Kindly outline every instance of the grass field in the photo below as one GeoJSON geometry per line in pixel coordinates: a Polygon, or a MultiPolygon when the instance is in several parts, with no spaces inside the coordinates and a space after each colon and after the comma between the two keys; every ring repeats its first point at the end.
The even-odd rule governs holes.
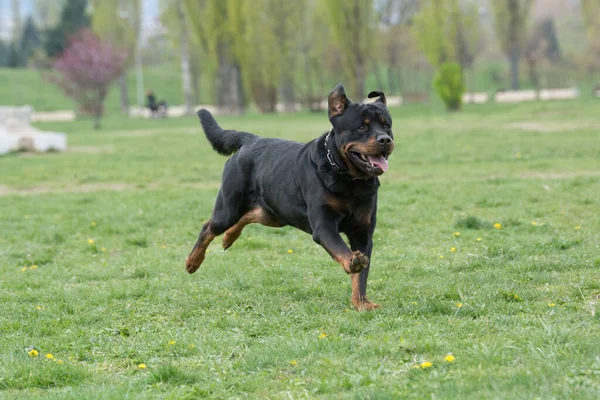
{"type": "MultiPolygon", "coordinates": [[[[194,118],[144,121],[105,120],[102,131],[92,131],[89,121],[39,126],[68,133],[70,150],[62,154],[13,154],[0,158],[0,398],[88,399],[209,398],[332,398],[379,399],[416,398],[596,399],[600,390],[600,127],[598,117],[600,101],[473,107],[455,115],[415,106],[393,110],[396,148],[382,182],[368,295],[383,308],[365,314],[350,309],[350,279],[306,233],[250,225],[231,249],[224,253],[215,239],[200,271],[188,276],[183,265],[204,220],[209,217],[225,159],[211,150],[194,118]]],[[[267,136],[307,141],[329,128],[325,115],[299,114],[218,119],[224,127],[244,129],[267,136]]]]}

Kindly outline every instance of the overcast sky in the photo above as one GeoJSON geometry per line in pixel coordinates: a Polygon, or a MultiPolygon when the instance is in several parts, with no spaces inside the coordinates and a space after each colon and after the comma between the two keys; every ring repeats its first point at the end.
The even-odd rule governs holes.
{"type": "MultiPolygon", "coordinates": [[[[0,38],[7,39],[12,33],[12,19],[11,0],[0,0],[0,38]]],[[[143,6],[144,26],[144,30],[152,29],[154,21],[156,20],[159,10],[158,0],[142,0],[143,6]]],[[[33,6],[35,2],[34,0],[20,0],[21,12],[23,19],[32,13],[33,6]]]]}

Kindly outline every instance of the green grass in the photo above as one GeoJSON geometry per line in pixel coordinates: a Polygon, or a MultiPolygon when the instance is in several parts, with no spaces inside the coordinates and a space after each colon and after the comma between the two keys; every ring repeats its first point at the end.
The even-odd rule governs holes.
{"type": "MultiPolygon", "coordinates": [[[[293,229],[249,226],[231,249],[223,253],[216,239],[202,268],[190,277],[182,265],[211,209],[225,159],[211,150],[194,118],[141,121],[107,119],[101,131],[91,131],[89,121],[38,125],[44,129],[68,132],[70,152],[38,155],[13,154],[0,158],[0,361],[0,398],[100,399],[129,398],[343,398],[364,399],[428,398],[595,399],[600,389],[600,214],[600,135],[597,129],[598,101],[471,107],[452,115],[433,108],[407,107],[393,110],[396,148],[382,182],[369,294],[382,308],[366,314],[350,310],[350,279],[308,235],[293,229]],[[27,355],[32,346],[40,352],[36,358],[27,355]],[[457,358],[450,364],[443,359],[450,352],[457,358]]],[[[305,114],[265,116],[218,118],[223,127],[246,129],[267,136],[307,141],[329,128],[326,116],[305,114]]]]}
{"type": "MultiPolygon", "coordinates": [[[[30,105],[37,111],[69,110],[73,109],[73,102],[64,96],[58,87],[50,83],[44,76],[45,72],[28,69],[16,69],[0,68],[0,104],[15,106],[30,105]]],[[[153,89],[160,100],[165,100],[170,104],[179,104],[183,102],[182,88],[179,69],[174,63],[165,63],[158,65],[144,67],[143,73],[145,91],[153,89]]],[[[118,114],[120,110],[120,104],[118,86],[112,85],[106,100],[105,107],[108,114],[118,114]]],[[[128,97],[131,105],[137,105],[137,97],[135,72],[133,68],[128,75],[128,97]]]]}

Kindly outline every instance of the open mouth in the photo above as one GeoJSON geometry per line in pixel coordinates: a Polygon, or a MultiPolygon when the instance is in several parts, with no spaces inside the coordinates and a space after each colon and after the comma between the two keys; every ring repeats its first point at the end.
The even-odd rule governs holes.
{"type": "Polygon", "coordinates": [[[381,175],[389,169],[388,159],[389,155],[383,152],[379,154],[373,155],[369,155],[363,154],[359,152],[350,150],[349,153],[351,161],[365,172],[372,175],[381,175]]]}

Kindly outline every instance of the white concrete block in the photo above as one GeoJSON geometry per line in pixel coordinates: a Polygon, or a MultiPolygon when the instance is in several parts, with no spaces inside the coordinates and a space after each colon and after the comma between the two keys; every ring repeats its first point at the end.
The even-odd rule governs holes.
{"type": "Polygon", "coordinates": [[[468,104],[484,104],[488,102],[489,100],[489,94],[485,92],[474,92],[470,93],[464,93],[462,99],[463,103],[468,104]]]}
{"type": "Polygon", "coordinates": [[[579,92],[578,88],[564,88],[560,89],[544,89],[540,91],[539,98],[542,100],[566,100],[577,99],[579,96],[579,92]]]}
{"type": "Polygon", "coordinates": [[[499,103],[515,103],[527,101],[533,101],[537,99],[537,94],[535,90],[522,90],[518,91],[503,91],[496,93],[495,97],[495,101],[499,103]]]}

